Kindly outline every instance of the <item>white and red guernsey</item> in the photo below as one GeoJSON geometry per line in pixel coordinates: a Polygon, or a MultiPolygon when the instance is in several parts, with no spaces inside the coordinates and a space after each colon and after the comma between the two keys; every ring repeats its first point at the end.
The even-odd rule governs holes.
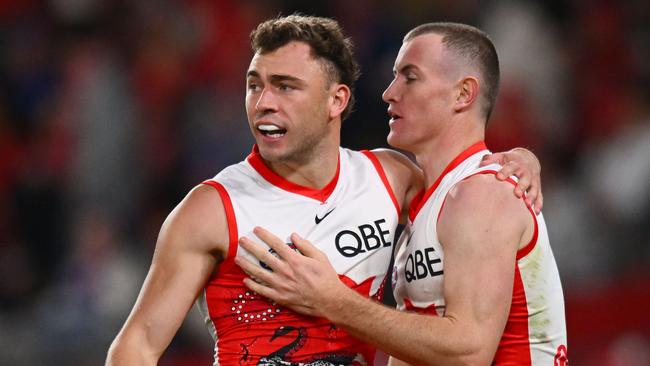
{"type": "MultiPolygon", "coordinates": [[[[566,333],[563,293],[557,268],[542,215],[537,216],[529,209],[535,223],[535,232],[530,243],[517,252],[511,310],[493,362],[494,365],[533,365],[562,366],[567,364],[566,333]]],[[[420,193],[411,203],[409,221],[398,243],[393,272],[393,286],[398,309],[443,317],[445,310],[445,300],[443,296],[444,266],[444,251],[437,237],[437,224],[447,193],[459,182],[476,174],[495,174],[501,167],[497,165],[479,167],[482,156],[490,153],[482,141],[468,148],[453,160],[429,189],[420,193]]]]}
{"type": "Polygon", "coordinates": [[[229,252],[216,273],[209,281],[197,302],[215,341],[215,365],[373,365],[375,348],[358,340],[325,319],[299,315],[247,289],[241,282],[245,275],[234,262],[235,255],[254,260],[250,254],[238,246],[238,238],[245,235],[263,244],[252,232],[254,226],[260,226],[287,240],[292,232],[300,234],[326,253],[331,263],[345,283],[367,297],[381,299],[393,246],[393,241],[400,211],[399,205],[376,156],[368,151],[358,152],[340,148],[337,174],[330,183],[320,191],[293,184],[267,168],[255,147],[246,160],[225,169],[212,180],[204,182],[214,187],[220,194],[226,210],[230,239],[229,252]]]}

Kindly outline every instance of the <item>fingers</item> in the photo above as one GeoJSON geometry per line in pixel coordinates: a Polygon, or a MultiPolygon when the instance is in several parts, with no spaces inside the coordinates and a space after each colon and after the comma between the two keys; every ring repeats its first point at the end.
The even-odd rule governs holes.
{"type": "Polygon", "coordinates": [[[274,282],[274,277],[272,272],[260,266],[259,264],[251,262],[251,261],[238,256],[236,256],[234,260],[237,265],[248,275],[257,282],[268,284],[274,282]]]}
{"type": "Polygon", "coordinates": [[[259,283],[249,278],[244,278],[243,281],[244,285],[253,291],[262,296],[270,299],[277,300],[279,294],[272,288],[259,283]]]}
{"type": "Polygon", "coordinates": [[[531,184],[531,180],[530,175],[526,174],[523,170],[519,169],[514,172],[514,175],[518,177],[517,186],[516,184],[514,192],[517,198],[521,198],[525,192],[530,195],[530,188],[534,188],[531,184]]]}
{"type": "Polygon", "coordinates": [[[275,270],[280,269],[283,263],[281,259],[274,255],[265,248],[246,237],[240,237],[239,243],[241,247],[249,252],[255,257],[270,267],[271,269],[275,270]]]}
{"type": "Polygon", "coordinates": [[[535,213],[539,215],[543,207],[543,195],[540,190],[535,201],[533,205],[535,212],[535,213]]]}
{"type": "Polygon", "coordinates": [[[260,227],[255,227],[253,231],[256,235],[278,254],[282,258],[286,260],[288,258],[292,255],[296,255],[292,249],[287,246],[285,241],[276,236],[272,233],[265,229],[260,227]]]}
{"type": "MultiPolygon", "coordinates": [[[[526,178],[525,174],[519,165],[515,162],[510,161],[502,165],[502,169],[496,173],[496,179],[503,181],[509,177],[513,175],[517,176],[520,180],[526,178]]],[[[523,194],[523,190],[520,190],[519,194],[515,193],[519,198],[523,194]]],[[[517,192],[517,188],[515,188],[515,192],[517,192]]],[[[530,183],[525,183],[528,184],[530,183]]]]}
{"type": "Polygon", "coordinates": [[[532,206],[536,214],[540,213],[543,206],[543,197],[541,187],[541,178],[539,172],[529,171],[516,162],[510,161],[504,165],[501,171],[497,172],[496,176],[498,180],[504,180],[513,175],[518,178],[517,185],[515,186],[514,193],[517,198],[524,196],[527,205],[532,206]],[[526,192],[525,196],[522,194],[526,192]]]}
{"type": "Polygon", "coordinates": [[[481,161],[479,167],[486,166],[486,165],[495,164],[504,165],[505,161],[503,153],[492,153],[494,154],[489,154],[484,156],[481,161]]]}
{"type": "Polygon", "coordinates": [[[296,233],[291,234],[291,240],[295,245],[298,250],[306,257],[315,258],[321,256],[322,252],[310,242],[302,237],[296,233]]]}

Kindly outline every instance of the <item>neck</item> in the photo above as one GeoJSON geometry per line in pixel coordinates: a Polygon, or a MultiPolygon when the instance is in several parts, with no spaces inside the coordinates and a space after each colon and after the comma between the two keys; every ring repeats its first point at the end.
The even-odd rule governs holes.
{"type": "Polygon", "coordinates": [[[312,146],[309,152],[305,152],[297,155],[297,159],[273,162],[263,159],[265,164],[274,172],[285,179],[297,185],[314,189],[321,189],[331,182],[336,174],[339,160],[339,150],[340,138],[330,138],[324,136],[320,143],[316,146],[312,146]]]}
{"type": "Polygon", "coordinates": [[[485,136],[484,124],[473,121],[468,121],[465,123],[453,123],[449,125],[450,127],[429,141],[418,151],[414,152],[417,163],[423,169],[425,181],[425,187],[431,187],[450,162],[463,151],[475,143],[484,140],[485,136]]]}

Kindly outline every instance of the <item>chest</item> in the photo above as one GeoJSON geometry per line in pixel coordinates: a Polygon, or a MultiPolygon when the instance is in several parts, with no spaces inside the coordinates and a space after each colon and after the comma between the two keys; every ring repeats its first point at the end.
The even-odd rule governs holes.
{"type": "Polygon", "coordinates": [[[406,226],[398,241],[393,272],[393,282],[394,294],[399,308],[410,311],[409,307],[425,308],[433,304],[437,306],[444,304],[443,288],[444,276],[444,250],[437,238],[435,215],[428,211],[422,212],[415,221],[406,226]]]}
{"type": "MultiPolygon", "coordinates": [[[[387,270],[394,244],[395,231],[398,221],[397,212],[383,185],[376,183],[372,180],[357,180],[343,181],[326,201],[322,202],[271,187],[266,187],[255,194],[237,195],[233,196],[233,203],[239,236],[246,236],[267,246],[252,233],[255,227],[260,226],[270,231],[290,245],[289,237],[294,231],[311,242],[327,255],[330,261],[339,274],[344,275],[359,283],[372,276],[383,276],[387,270]]],[[[239,247],[236,255],[252,258],[250,254],[239,247]]]]}

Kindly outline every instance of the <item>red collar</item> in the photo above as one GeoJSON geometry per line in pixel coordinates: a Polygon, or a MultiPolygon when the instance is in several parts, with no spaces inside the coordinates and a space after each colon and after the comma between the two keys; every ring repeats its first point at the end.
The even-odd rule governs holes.
{"type": "Polygon", "coordinates": [[[414,221],[416,216],[432,194],[439,185],[444,177],[445,176],[464,161],[471,156],[482,150],[487,150],[487,148],[484,141],[479,141],[463,151],[450,162],[435,181],[428,189],[420,191],[412,200],[409,205],[409,217],[412,223],[414,221]]]}
{"type": "Polygon", "coordinates": [[[273,185],[286,191],[308,197],[321,202],[325,202],[333,192],[338,182],[340,167],[340,155],[337,163],[337,167],[335,175],[331,181],[326,186],[321,189],[316,189],[300,185],[292,182],[279,175],[273,171],[266,165],[259,152],[258,146],[254,145],[252,150],[247,159],[248,163],[266,180],[273,185]]]}

